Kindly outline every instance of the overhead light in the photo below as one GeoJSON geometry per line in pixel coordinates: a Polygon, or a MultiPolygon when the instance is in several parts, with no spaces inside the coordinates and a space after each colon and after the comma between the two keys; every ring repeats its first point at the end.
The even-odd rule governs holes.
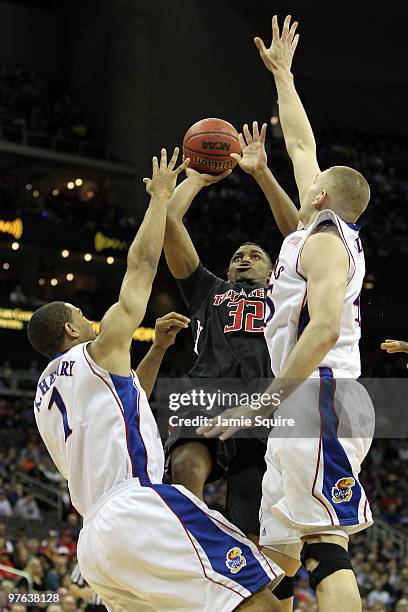
{"type": "Polygon", "coordinates": [[[70,191],[71,190],[75,188],[75,183],[72,181],[71,181],[67,183],[67,187],[70,191]]]}
{"type": "Polygon", "coordinates": [[[40,192],[38,190],[34,190],[32,194],[34,198],[38,198],[40,196],[40,192]]]}
{"type": "Polygon", "coordinates": [[[75,181],[75,184],[77,187],[81,187],[83,184],[83,180],[81,178],[77,178],[75,181]]]}
{"type": "Polygon", "coordinates": [[[45,280],[44,278],[40,278],[38,281],[38,283],[40,286],[44,286],[45,284],[45,280]]]}
{"type": "Polygon", "coordinates": [[[373,289],[375,286],[376,285],[372,282],[365,282],[363,285],[365,289],[373,289]]]}
{"type": "Polygon", "coordinates": [[[32,184],[28,183],[27,183],[25,187],[27,191],[31,191],[33,187],[32,184]]]}
{"type": "Polygon", "coordinates": [[[86,197],[89,199],[92,199],[94,196],[95,195],[93,191],[92,190],[88,190],[86,193],[86,197]]]}
{"type": "Polygon", "coordinates": [[[72,281],[74,280],[74,275],[72,273],[68,273],[66,276],[67,281],[71,282],[72,281]]]}
{"type": "Polygon", "coordinates": [[[61,252],[61,256],[64,258],[68,258],[70,254],[69,250],[65,249],[61,252]]]}
{"type": "Polygon", "coordinates": [[[10,267],[9,263],[8,262],[4,262],[3,264],[3,268],[4,270],[8,270],[10,267]]]}
{"type": "Polygon", "coordinates": [[[88,253],[84,255],[84,260],[88,262],[92,260],[92,255],[88,253]]]}
{"type": "Polygon", "coordinates": [[[51,285],[53,286],[57,286],[58,284],[58,280],[56,278],[52,278],[50,282],[51,285]]]}
{"type": "Polygon", "coordinates": [[[11,246],[12,250],[16,251],[19,250],[20,246],[21,245],[17,242],[13,242],[11,246]]]}
{"type": "Polygon", "coordinates": [[[51,193],[53,193],[51,194],[55,197],[59,195],[59,190],[55,188],[54,188],[51,193]]]}
{"type": "Polygon", "coordinates": [[[114,257],[110,256],[108,257],[107,258],[107,262],[109,265],[113,264],[115,260],[114,261],[114,257]]]}

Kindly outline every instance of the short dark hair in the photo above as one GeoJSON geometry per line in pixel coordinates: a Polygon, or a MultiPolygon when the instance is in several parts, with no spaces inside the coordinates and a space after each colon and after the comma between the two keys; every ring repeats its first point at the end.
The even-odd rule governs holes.
{"type": "Polygon", "coordinates": [[[248,242],[241,243],[236,251],[237,250],[242,246],[250,245],[254,246],[258,248],[264,253],[271,265],[272,268],[273,266],[273,264],[271,256],[268,253],[265,249],[258,244],[250,241],[246,241],[248,242]]]}
{"type": "Polygon", "coordinates": [[[64,329],[65,323],[72,321],[72,312],[65,302],[59,301],[55,301],[41,307],[34,312],[29,322],[27,331],[29,340],[34,349],[46,357],[51,358],[63,349],[65,336],[64,329]]]}

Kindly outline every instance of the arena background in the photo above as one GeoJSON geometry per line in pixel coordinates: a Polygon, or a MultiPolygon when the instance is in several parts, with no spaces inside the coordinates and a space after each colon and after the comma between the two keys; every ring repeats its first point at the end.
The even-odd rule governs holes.
{"type": "MultiPolygon", "coordinates": [[[[24,332],[31,310],[50,300],[61,299],[77,304],[96,322],[116,297],[125,268],[126,249],[139,224],[148,202],[141,179],[149,173],[151,157],[163,147],[179,146],[188,127],[202,117],[223,117],[240,129],[244,122],[267,121],[277,116],[276,92],[251,40],[255,34],[270,38],[270,16],[276,12],[281,18],[290,12],[299,22],[300,40],[292,71],[316,133],[320,165],[349,164],[362,171],[371,183],[373,201],[361,220],[368,269],[362,296],[362,361],[364,377],[404,377],[407,358],[383,354],[378,347],[384,338],[406,338],[407,254],[407,161],[408,43],[404,27],[408,6],[377,8],[369,1],[329,6],[325,3],[209,0],[206,4],[197,0],[84,0],[0,1],[0,563],[33,573],[39,586],[61,593],[61,610],[86,609],[83,600],[73,600],[68,570],[74,563],[79,520],[32,424],[32,389],[44,363],[30,348],[24,332]]],[[[408,611],[407,431],[399,439],[375,440],[362,477],[373,505],[377,526],[353,541],[353,559],[366,609],[408,611]]],[[[214,272],[224,275],[232,252],[244,239],[258,242],[275,257],[281,244],[266,202],[250,178],[238,169],[228,179],[200,194],[186,219],[202,261],[214,272]]],[[[132,357],[136,365],[150,345],[155,318],[171,310],[187,311],[162,260],[144,323],[133,345],[132,357]]],[[[269,165],[293,199],[298,202],[292,172],[278,125],[268,124],[269,165]]],[[[165,357],[161,376],[186,374],[191,360],[191,338],[187,331],[165,357]]],[[[315,602],[302,572],[297,582],[297,610],[315,610],[315,602]]],[[[0,606],[9,611],[6,594],[16,583],[24,589],[24,580],[0,569],[0,606]]],[[[209,489],[207,499],[212,505],[222,505],[223,485],[209,489]]]]}

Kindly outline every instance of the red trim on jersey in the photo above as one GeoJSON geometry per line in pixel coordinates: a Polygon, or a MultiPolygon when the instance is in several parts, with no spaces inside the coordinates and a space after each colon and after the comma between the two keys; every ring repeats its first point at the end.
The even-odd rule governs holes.
{"type": "MultiPolygon", "coordinates": [[[[317,479],[320,463],[320,459],[322,443],[322,419],[320,402],[320,398],[321,394],[319,392],[319,400],[318,405],[320,420],[320,433],[318,453],[317,460],[315,475],[312,487],[312,496],[324,507],[328,514],[332,525],[334,526],[334,521],[330,510],[322,500],[316,495],[314,491],[317,479]]],[[[322,378],[320,374],[320,392],[321,390],[322,382],[322,378]]]]}
{"type": "Polygon", "coordinates": [[[348,252],[349,256],[353,262],[354,266],[353,274],[352,274],[350,278],[347,282],[347,284],[349,284],[354,276],[356,269],[356,264],[354,258],[350,249],[349,248],[343,232],[340,221],[337,226],[341,233],[343,242],[348,252]]]}
{"type": "Polygon", "coordinates": [[[206,574],[205,567],[200,556],[193,539],[187,529],[182,520],[166,501],[160,494],[157,490],[152,487],[151,486],[151,490],[155,492],[179,521],[189,539],[194,550],[195,551],[201,565],[204,577],[215,584],[222,586],[227,589],[240,596],[245,601],[246,597],[237,591],[236,592],[233,588],[215,580],[206,574]]]}
{"type": "Polygon", "coordinates": [[[368,501],[367,497],[365,502],[364,509],[364,519],[366,523],[367,521],[367,509],[368,501]]]}

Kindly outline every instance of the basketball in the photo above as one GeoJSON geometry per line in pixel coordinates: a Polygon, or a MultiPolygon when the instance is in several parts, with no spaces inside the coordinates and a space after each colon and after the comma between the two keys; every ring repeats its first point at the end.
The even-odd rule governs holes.
{"type": "Polygon", "coordinates": [[[183,144],[183,155],[190,158],[190,167],[202,173],[215,174],[221,174],[227,170],[235,168],[237,161],[230,157],[230,153],[240,153],[241,149],[239,143],[237,130],[228,122],[224,120],[215,118],[207,118],[197,122],[189,128],[184,137],[183,144]]]}

